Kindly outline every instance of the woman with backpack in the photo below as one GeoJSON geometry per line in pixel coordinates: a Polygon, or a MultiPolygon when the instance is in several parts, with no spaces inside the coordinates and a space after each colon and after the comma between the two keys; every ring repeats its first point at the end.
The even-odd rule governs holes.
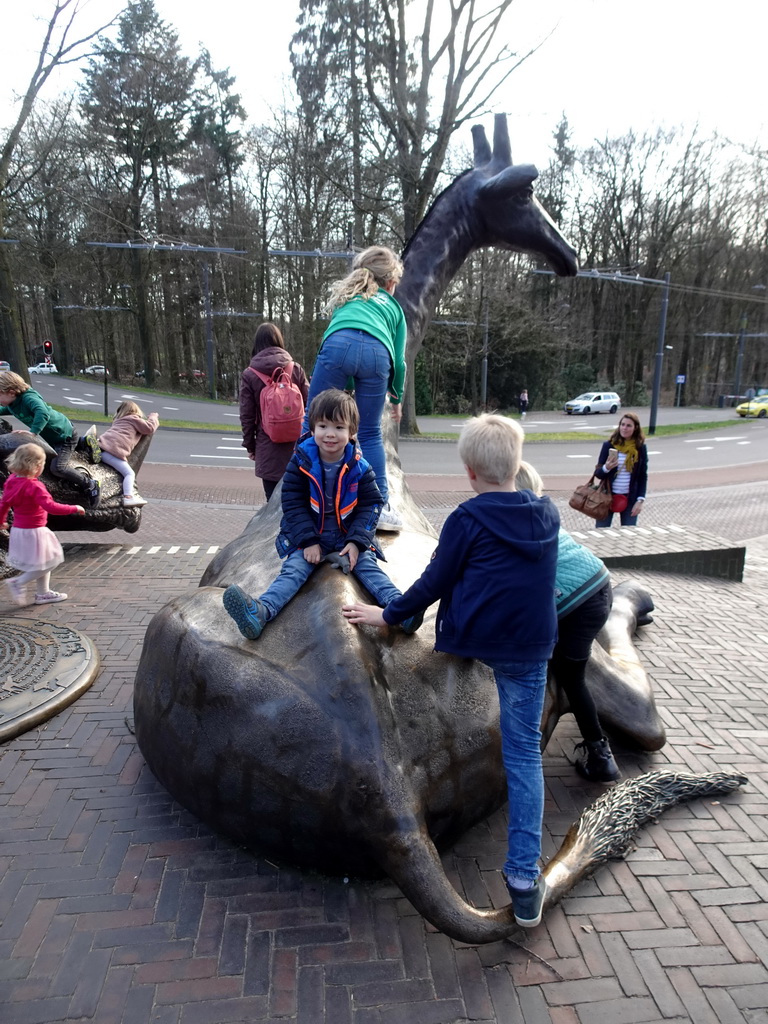
{"type": "Polygon", "coordinates": [[[242,374],[239,401],[240,418],[243,434],[243,444],[255,466],[255,475],[262,480],[267,502],[283,476],[299,435],[300,417],[293,440],[273,440],[273,437],[291,436],[290,424],[287,435],[277,432],[263,413],[277,384],[290,382],[300,392],[303,403],[302,410],[307,401],[309,385],[304,369],[286,350],[282,334],[276,325],[266,321],[256,330],[250,364],[242,374]]]}

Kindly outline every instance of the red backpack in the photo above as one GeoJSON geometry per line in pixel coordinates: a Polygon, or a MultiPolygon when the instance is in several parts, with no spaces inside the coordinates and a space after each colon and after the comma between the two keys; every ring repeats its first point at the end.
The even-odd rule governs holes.
{"type": "Polygon", "coordinates": [[[260,393],[260,408],[262,425],[269,439],[276,443],[294,442],[299,439],[304,413],[304,401],[300,390],[292,380],[293,362],[289,361],[285,366],[278,366],[270,376],[248,367],[265,385],[260,393]]]}

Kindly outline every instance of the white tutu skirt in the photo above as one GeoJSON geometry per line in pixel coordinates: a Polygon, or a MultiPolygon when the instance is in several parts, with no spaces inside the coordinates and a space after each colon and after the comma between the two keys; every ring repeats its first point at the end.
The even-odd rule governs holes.
{"type": "Polygon", "coordinates": [[[45,571],[52,569],[64,561],[63,550],[55,534],[46,527],[30,528],[23,528],[12,526],[10,532],[9,548],[7,559],[11,566],[22,571],[38,570],[45,571]]]}

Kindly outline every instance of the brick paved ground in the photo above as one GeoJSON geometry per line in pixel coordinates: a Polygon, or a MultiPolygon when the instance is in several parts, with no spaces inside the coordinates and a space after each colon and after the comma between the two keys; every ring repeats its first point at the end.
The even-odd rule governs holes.
{"type": "MultiPolygon", "coordinates": [[[[749,539],[744,583],[647,574],[640,578],[658,604],[654,624],[644,629],[638,645],[654,679],[670,742],[655,755],[616,751],[625,776],[663,765],[693,770],[736,769],[750,778],[738,795],[676,807],[639,834],[634,852],[580,884],[526,939],[525,949],[506,941],[475,948],[452,941],[428,927],[392,885],[316,877],[253,856],[214,835],[168,796],[147,770],[124,721],[131,708],[132,682],[147,622],[167,600],[195,585],[215,546],[237,535],[254,510],[224,489],[191,503],[156,494],[137,536],[106,534],[72,546],[54,581],[73,596],[67,604],[33,610],[38,617],[66,622],[96,640],[104,668],[90,692],[47,724],[3,745],[0,749],[0,1000],[2,1024],[95,1021],[99,1024],[221,1024],[232,1021],[350,1024],[519,1024],[618,1024],[634,1022],[767,1023],[768,1017],[768,786],[765,752],[768,728],[766,599],[768,595],[768,484],[653,496],[644,523],[688,522],[734,540],[749,539]]],[[[505,845],[505,816],[501,811],[466,835],[444,859],[455,886],[478,906],[489,906],[500,891],[496,873],[505,845]]],[[[570,720],[563,720],[547,750],[546,856],[553,854],[569,824],[600,792],[576,776],[567,759],[577,735],[570,720]]],[[[424,491],[418,499],[437,526],[462,494],[424,491]]]]}

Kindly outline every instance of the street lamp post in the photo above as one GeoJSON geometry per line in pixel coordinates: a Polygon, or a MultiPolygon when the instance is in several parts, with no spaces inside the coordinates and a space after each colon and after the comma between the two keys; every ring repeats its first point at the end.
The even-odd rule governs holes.
{"type": "Polygon", "coordinates": [[[662,374],[663,362],[670,282],[671,277],[670,272],[666,272],[663,280],[664,286],[660,316],[654,374],[651,406],[649,424],[649,435],[655,434],[662,374]]]}

